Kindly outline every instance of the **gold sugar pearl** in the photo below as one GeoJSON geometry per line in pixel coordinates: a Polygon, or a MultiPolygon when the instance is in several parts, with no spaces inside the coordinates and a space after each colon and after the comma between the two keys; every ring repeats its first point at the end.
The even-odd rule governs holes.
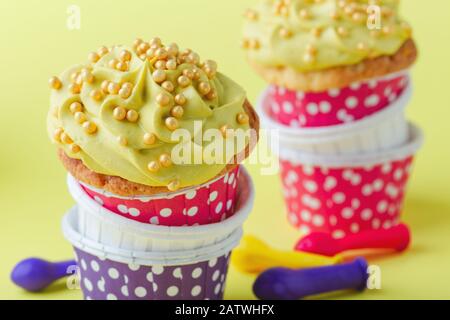
{"type": "Polygon", "coordinates": [[[170,98],[168,94],[164,93],[159,93],[156,97],[156,99],[157,103],[161,106],[167,106],[170,102],[170,98]]]}
{"type": "Polygon", "coordinates": [[[345,28],[341,26],[337,28],[337,31],[338,35],[342,36],[343,37],[344,37],[348,36],[348,32],[346,28],[345,30],[345,28]]]}
{"type": "Polygon", "coordinates": [[[207,99],[209,100],[213,100],[217,98],[217,94],[215,90],[213,88],[206,96],[207,99]]]}
{"type": "Polygon", "coordinates": [[[300,10],[299,14],[302,19],[307,19],[311,18],[311,15],[308,10],[304,9],[303,9],[301,10],[300,10]]]}
{"type": "Polygon", "coordinates": [[[79,94],[81,91],[81,87],[80,85],[75,83],[71,83],[69,86],[69,91],[73,94],[79,94]]]}
{"type": "Polygon", "coordinates": [[[168,56],[168,52],[164,48],[160,48],[155,51],[155,55],[159,60],[166,59],[168,56]]]}
{"type": "Polygon", "coordinates": [[[311,29],[311,33],[316,37],[320,37],[322,33],[323,30],[319,27],[318,27],[311,29]]]}
{"type": "Polygon", "coordinates": [[[139,113],[135,110],[131,110],[133,109],[129,110],[128,111],[126,115],[127,120],[130,122],[136,122],[139,118],[139,113]]]}
{"type": "Polygon", "coordinates": [[[175,59],[171,59],[166,62],[166,68],[169,70],[176,70],[177,68],[177,61],[175,59]]]}
{"type": "Polygon", "coordinates": [[[122,136],[118,136],[117,139],[118,143],[123,146],[127,146],[128,145],[128,141],[126,137],[122,136]]]}
{"type": "Polygon", "coordinates": [[[194,77],[194,73],[192,69],[186,69],[184,70],[183,71],[183,75],[192,80],[194,77]]]}
{"type": "Polygon", "coordinates": [[[160,38],[156,37],[152,38],[150,41],[150,45],[157,46],[161,46],[162,44],[162,42],[160,38]]]}
{"type": "Polygon", "coordinates": [[[71,74],[70,77],[71,82],[74,83],[76,82],[80,74],[80,72],[75,72],[71,74]]]}
{"type": "Polygon", "coordinates": [[[113,111],[113,116],[115,119],[120,121],[125,119],[127,115],[127,110],[123,107],[117,106],[119,107],[115,107],[113,111]]]}
{"type": "Polygon", "coordinates": [[[382,29],[383,34],[387,35],[391,33],[392,32],[392,28],[389,26],[384,26],[382,29]]]}
{"type": "Polygon", "coordinates": [[[306,49],[307,52],[313,55],[317,53],[317,51],[316,47],[315,47],[311,44],[307,44],[305,49],[306,49]]]}
{"type": "Polygon", "coordinates": [[[166,73],[162,70],[155,70],[152,75],[153,80],[157,83],[159,84],[165,81],[167,77],[166,73]]]}
{"type": "Polygon", "coordinates": [[[90,121],[85,121],[82,125],[82,126],[84,130],[87,134],[93,134],[97,132],[97,128],[96,124],[90,121]]]}
{"type": "Polygon", "coordinates": [[[163,60],[159,60],[155,62],[154,67],[157,69],[161,70],[165,70],[166,68],[166,62],[163,60]]]}
{"type": "Polygon", "coordinates": [[[146,42],[141,42],[143,43],[139,44],[138,49],[137,48],[138,53],[145,53],[150,47],[148,43],[146,42]]]}
{"type": "Polygon", "coordinates": [[[286,28],[281,28],[279,32],[280,36],[284,38],[290,38],[292,36],[292,32],[286,28]]]}
{"type": "Polygon", "coordinates": [[[123,88],[127,89],[132,90],[133,86],[134,85],[130,82],[124,82],[121,87],[122,88],[123,88]]]}
{"type": "Polygon", "coordinates": [[[256,11],[252,10],[247,10],[247,11],[245,15],[247,19],[254,21],[258,19],[258,13],[256,11]]]}
{"type": "Polygon", "coordinates": [[[83,73],[81,76],[84,81],[91,84],[94,82],[95,78],[93,74],[89,72],[90,73],[83,73]]]}
{"type": "Polygon", "coordinates": [[[125,50],[122,50],[119,54],[119,56],[120,60],[125,61],[130,61],[132,56],[131,57],[131,53],[127,50],[123,49],[125,50]]]}
{"type": "Polygon", "coordinates": [[[130,97],[131,93],[131,89],[127,87],[122,87],[119,91],[118,93],[121,98],[126,99],[130,97]]]}
{"type": "Polygon", "coordinates": [[[183,116],[184,112],[184,111],[183,107],[182,107],[178,105],[174,107],[173,107],[170,112],[173,117],[177,118],[181,118],[183,116]]]}
{"type": "Polygon", "coordinates": [[[160,155],[159,160],[160,164],[164,167],[168,168],[169,167],[172,165],[172,161],[170,155],[168,153],[164,153],[160,155]]]}
{"type": "Polygon", "coordinates": [[[149,48],[145,53],[145,55],[149,58],[153,58],[155,54],[155,51],[157,51],[153,48],[149,48]]]}
{"type": "Polygon", "coordinates": [[[226,125],[221,126],[220,129],[219,129],[223,137],[226,138],[230,136],[231,132],[231,130],[228,125],[224,124],[226,125]]]}
{"type": "Polygon", "coordinates": [[[70,137],[69,135],[64,132],[61,135],[61,142],[67,144],[72,144],[73,142],[73,141],[70,137]]]}
{"type": "Polygon", "coordinates": [[[116,67],[119,62],[117,59],[112,59],[108,61],[108,66],[113,69],[116,69],[116,67]]]}
{"type": "Polygon", "coordinates": [[[136,48],[143,42],[143,40],[139,38],[137,38],[133,43],[133,47],[136,48]]]}
{"type": "Polygon", "coordinates": [[[91,52],[88,56],[88,60],[92,62],[92,63],[96,63],[100,58],[100,56],[95,52],[91,52]]]}
{"type": "Polygon", "coordinates": [[[303,61],[308,64],[310,64],[314,62],[315,60],[315,55],[310,52],[306,52],[303,56],[303,61]]]}
{"type": "Polygon", "coordinates": [[[53,89],[58,90],[62,87],[62,83],[59,79],[58,77],[54,76],[49,79],[49,86],[53,89]]]}
{"type": "Polygon", "coordinates": [[[207,95],[211,90],[211,85],[207,82],[200,82],[198,86],[198,88],[199,92],[203,95],[207,95]]]}
{"type": "Polygon", "coordinates": [[[80,124],[84,123],[87,119],[86,115],[83,112],[79,111],[75,113],[74,116],[75,121],[80,124]]]}
{"type": "Polygon", "coordinates": [[[108,92],[111,94],[118,94],[120,89],[121,89],[120,85],[118,83],[110,82],[109,81],[108,88],[108,92]]]}
{"type": "Polygon", "coordinates": [[[53,136],[54,140],[58,142],[62,142],[61,140],[61,136],[64,131],[63,128],[59,128],[55,129],[53,136]]]}
{"type": "Polygon", "coordinates": [[[109,54],[109,49],[105,46],[103,46],[99,48],[97,52],[99,56],[103,56],[107,54],[108,52],[109,54]]]}
{"type": "Polygon", "coordinates": [[[179,123],[177,119],[173,117],[169,117],[165,119],[165,124],[167,128],[171,131],[172,131],[176,130],[179,126],[179,123]]]}
{"type": "Polygon", "coordinates": [[[184,76],[180,76],[177,80],[178,84],[182,87],[184,88],[185,87],[189,86],[191,84],[191,80],[187,77],[183,75],[184,76]]]}
{"type": "Polygon", "coordinates": [[[194,64],[194,65],[199,63],[200,61],[200,57],[197,53],[193,52],[191,52],[187,57],[187,61],[192,64],[194,64]]]}
{"type": "Polygon", "coordinates": [[[256,39],[250,39],[249,42],[249,48],[252,49],[256,50],[260,48],[260,42],[256,39]]]}
{"type": "Polygon", "coordinates": [[[156,141],[156,135],[152,133],[145,133],[143,137],[144,144],[149,145],[153,145],[156,141]]]}
{"type": "Polygon", "coordinates": [[[147,60],[147,55],[145,54],[141,54],[140,53],[139,58],[144,61],[146,58],[147,60]]]}
{"type": "Polygon", "coordinates": [[[330,17],[334,20],[338,20],[339,18],[340,17],[338,12],[337,11],[333,11],[330,13],[330,17]]]}
{"type": "Polygon", "coordinates": [[[101,85],[101,89],[105,94],[109,93],[109,88],[108,90],[110,82],[109,80],[105,80],[103,81],[102,81],[101,85]]]}
{"type": "Polygon", "coordinates": [[[187,101],[186,97],[181,93],[180,93],[176,95],[174,99],[177,104],[181,106],[185,105],[187,101]]]}
{"type": "Polygon", "coordinates": [[[364,21],[364,17],[361,13],[357,12],[354,12],[352,16],[352,20],[355,22],[360,23],[364,21]]]}
{"type": "Polygon", "coordinates": [[[79,73],[76,73],[75,79],[74,83],[81,86],[83,83],[83,78],[81,74],[82,73],[77,72],[79,73]]]}
{"type": "Polygon", "coordinates": [[[72,102],[69,107],[70,112],[73,114],[77,113],[75,112],[79,112],[83,111],[83,105],[79,102],[75,101],[77,102],[72,102]]]}
{"type": "Polygon", "coordinates": [[[178,54],[179,50],[179,48],[177,44],[175,43],[171,43],[166,49],[169,55],[174,56],[176,56],[178,54]]]}
{"type": "Polygon", "coordinates": [[[241,47],[244,49],[249,49],[250,47],[250,43],[249,39],[242,39],[241,42],[241,47]]]}
{"type": "Polygon", "coordinates": [[[74,144],[71,144],[70,147],[69,146],[71,152],[73,153],[77,153],[81,151],[81,149],[78,145],[74,144]]]}
{"type": "Polygon", "coordinates": [[[200,70],[197,68],[196,67],[193,71],[193,80],[199,80],[201,76],[200,70]]]}
{"type": "Polygon", "coordinates": [[[367,45],[363,42],[359,42],[357,45],[357,49],[360,51],[366,51],[368,49],[367,45]]]}
{"type": "Polygon", "coordinates": [[[150,172],[155,172],[159,171],[160,167],[159,163],[156,161],[152,161],[148,163],[147,167],[150,172]]]}
{"type": "Polygon", "coordinates": [[[118,70],[124,72],[128,70],[128,63],[123,61],[119,61],[116,66],[116,70],[118,70]]]}
{"type": "Polygon", "coordinates": [[[93,100],[98,101],[102,100],[104,96],[101,90],[95,89],[90,92],[90,96],[93,100]]]}
{"type": "Polygon", "coordinates": [[[179,189],[180,187],[180,181],[176,179],[174,180],[173,180],[169,183],[167,187],[169,191],[175,191],[179,189]]]}
{"type": "Polygon", "coordinates": [[[161,85],[163,88],[169,92],[173,92],[175,88],[173,83],[170,81],[164,81],[161,85]]]}
{"type": "Polygon", "coordinates": [[[249,116],[245,113],[238,113],[236,117],[236,121],[240,124],[247,124],[249,121],[249,116]]]}

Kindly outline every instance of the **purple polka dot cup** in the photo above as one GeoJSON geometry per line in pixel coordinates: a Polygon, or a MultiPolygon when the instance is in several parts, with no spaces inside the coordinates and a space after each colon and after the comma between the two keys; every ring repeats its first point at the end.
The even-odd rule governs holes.
{"type": "Polygon", "coordinates": [[[161,226],[142,223],[112,214],[85,193],[78,183],[78,190],[72,189],[78,204],[68,212],[63,219],[63,234],[74,247],[79,268],[81,286],[85,299],[142,299],[146,300],[185,299],[222,299],[228,267],[229,256],[233,248],[237,246],[242,236],[242,225],[252,208],[254,199],[254,189],[250,178],[246,171],[242,169],[238,185],[235,213],[225,220],[207,225],[189,226],[161,226]]]}

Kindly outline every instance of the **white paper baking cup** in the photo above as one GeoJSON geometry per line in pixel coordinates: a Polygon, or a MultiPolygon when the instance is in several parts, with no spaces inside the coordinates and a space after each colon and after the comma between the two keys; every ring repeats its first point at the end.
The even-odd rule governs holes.
{"type": "Polygon", "coordinates": [[[327,127],[311,128],[294,128],[283,125],[276,122],[269,117],[267,111],[262,108],[261,98],[262,100],[265,94],[261,95],[258,105],[262,126],[269,130],[269,135],[273,139],[276,132],[279,138],[281,150],[285,147],[322,155],[341,155],[367,153],[389,149],[405,144],[408,140],[408,124],[405,118],[404,110],[410,99],[412,94],[412,88],[410,84],[398,99],[388,107],[377,113],[351,123],[327,127]]]}
{"type": "Polygon", "coordinates": [[[394,148],[366,153],[352,154],[341,155],[343,154],[328,155],[324,156],[316,153],[310,153],[302,151],[296,148],[290,148],[286,147],[280,149],[278,154],[280,159],[289,161],[293,164],[311,165],[324,167],[325,168],[342,168],[363,167],[375,165],[392,161],[401,160],[415,154],[421,147],[424,139],[422,130],[417,126],[411,123],[408,126],[406,142],[402,145],[394,148]]]}
{"type": "Polygon", "coordinates": [[[94,255],[125,263],[136,263],[142,265],[152,265],[156,264],[171,265],[182,265],[203,261],[226,254],[239,243],[242,233],[242,225],[253,207],[254,197],[254,188],[250,177],[245,170],[241,168],[239,197],[236,208],[236,213],[231,217],[221,222],[206,225],[182,227],[174,227],[151,225],[138,222],[121,217],[109,211],[90,198],[82,189],[78,183],[70,183],[69,188],[72,195],[77,201],[77,205],[64,216],[62,226],[65,237],[77,248],[94,255]]]}

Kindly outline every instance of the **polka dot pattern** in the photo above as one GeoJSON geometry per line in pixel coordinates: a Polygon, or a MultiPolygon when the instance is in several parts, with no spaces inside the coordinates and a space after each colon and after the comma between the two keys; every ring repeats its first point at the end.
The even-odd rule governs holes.
{"type": "Polygon", "coordinates": [[[289,162],[281,159],[281,174],[285,198],[288,209],[288,219],[292,225],[306,233],[313,232],[327,232],[338,238],[344,237],[345,235],[362,231],[383,228],[388,228],[398,223],[403,203],[405,189],[408,180],[413,157],[409,157],[405,159],[369,167],[353,168],[349,169],[339,168],[307,167],[289,162]]]}
{"type": "Polygon", "coordinates": [[[287,126],[300,127],[315,127],[337,125],[355,121],[373,114],[387,107],[400,96],[409,83],[409,79],[407,75],[403,74],[393,77],[386,77],[359,83],[353,84],[346,88],[329,90],[325,92],[320,92],[316,93],[310,92],[297,92],[286,89],[273,86],[268,91],[263,103],[263,107],[270,112],[270,116],[276,121],[287,126]]]}
{"type": "Polygon", "coordinates": [[[237,185],[237,181],[239,177],[239,165],[222,177],[208,184],[195,189],[189,189],[169,199],[160,197],[129,197],[131,198],[118,197],[106,192],[92,189],[83,184],[82,186],[85,192],[100,205],[114,213],[127,218],[144,223],[168,226],[199,225],[213,223],[221,221],[231,216],[234,212],[237,185]]]}
{"type": "Polygon", "coordinates": [[[226,277],[229,261],[229,254],[211,260],[183,266],[141,266],[125,264],[109,260],[101,260],[97,257],[75,248],[77,256],[89,265],[98,265],[100,268],[80,268],[81,288],[86,299],[101,300],[202,300],[206,299],[213,300],[219,300],[223,298],[226,277]]]}

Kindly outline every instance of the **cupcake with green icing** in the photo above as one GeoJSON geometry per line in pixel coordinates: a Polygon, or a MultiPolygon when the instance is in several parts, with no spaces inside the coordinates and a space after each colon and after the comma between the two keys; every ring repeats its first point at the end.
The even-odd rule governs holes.
{"type": "Polygon", "coordinates": [[[218,71],[217,63],[211,60],[202,60],[198,54],[190,49],[182,50],[176,44],[164,45],[158,37],[147,42],[139,39],[130,47],[123,46],[101,47],[98,51],[90,53],[86,62],[71,67],[59,75],[50,79],[51,95],[47,124],[49,136],[58,149],[59,158],[72,176],[81,183],[94,190],[108,192],[114,195],[129,197],[176,193],[212,182],[232,171],[236,171],[241,161],[245,159],[256,142],[259,125],[258,119],[247,99],[245,91],[237,83],[218,71]]]}

